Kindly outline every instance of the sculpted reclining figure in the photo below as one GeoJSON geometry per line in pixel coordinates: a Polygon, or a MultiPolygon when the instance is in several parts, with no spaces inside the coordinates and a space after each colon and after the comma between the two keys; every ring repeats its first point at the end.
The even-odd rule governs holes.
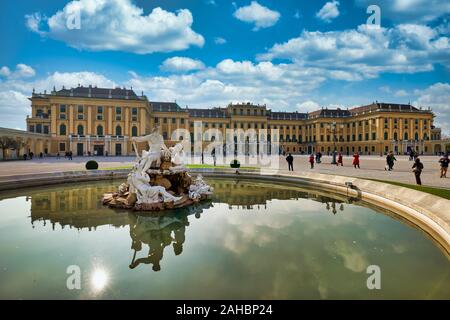
{"type": "Polygon", "coordinates": [[[166,153],[170,152],[164,143],[164,139],[159,133],[156,127],[151,134],[145,136],[132,138],[133,143],[138,142],[147,142],[149,146],[149,151],[142,150],[142,156],[139,156],[136,145],[135,146],[136,153],[137,157],[142,164],[142,168],[143,172],[145,172],[152,167],[159,167],[161,163],[162,152],[166,153]]]}
{"type": "Polygon", "coordinates": [[[136,193],[137,197],[137,204],[148,203],[150,204],[155,203],[166,202],[176,202],[182,199],[182,197],[176,197],[167,192],[165,188],[161,186],[152,186],[149,184],[150,178],[147,173],[143,172],[142,170],[138,170],[135,172],[130,174],[128,178],[128,182],[130,186],[130,192],[136,193]]]}

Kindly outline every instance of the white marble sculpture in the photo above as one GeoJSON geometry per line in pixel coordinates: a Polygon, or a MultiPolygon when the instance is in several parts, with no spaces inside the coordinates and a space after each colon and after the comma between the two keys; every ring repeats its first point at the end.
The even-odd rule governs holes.
{"type": "Polygon", "coordinates": [[[180,142],[173,147],[169,148],[169,150],[171,154],[171,159],[172,163],[174,166],[178,166],[182,165],[182,157],[181,157],[183,149],[183,146],[180,142]]]}
{"type": "Polygon", "coordinates": [[[194,180],[193,184],[190,185],[189,190],[189,198],[195,200],[199,200],[206,197],[210,196],[213,192],[213,188],[205,183],[202,176],[198,175],[196,179],[194,180]]]}
{"type": "Polygon", "coordinates": [[[169,152],[165,144],[162,136],[158,133],[158,129],[156,127],[151,134],[145,136],[139,137],[133,137],[132,139],[138,160],[142,163],[142,171],[146,172],[152,167],[158,167],[161,163],[161,156],[163,151],[166,155],[169,152]],[[142,156],[139,156],[137,149],[136,142],[147,142],[149,146],[149,151],[142,150],[142,156]]]}
{"type": "Polygon", "coordinates": [[[213,189],[204,182],[203,178],[199,175],[194,181],[188,172],[188,170],[183,164],[182,158],[183,146],[180,142],[169,149],[165,144],[163,138],[156,128],[151,134],[141,137],[135,137],[132,139],[136,152],[137,160],[128,176],[127,183],[120,185],[118,192],[105,194],[103,198],[103,203],[111,207],[122,208],[134,208],[135,210],[152,211],[184,207],[209,197],[212,193],[213,189]],[[149,146],[149,151],[142,151],[141,155],[138,154],[136,142],[147,142],[149,146]]]}
{"type": "Polygon", "coordinates": [[[150,178],[146,172],[143,172],[141,167],[138,167],[135,171],[131,172],[128,177],[129,191],[136,194],[137,198],[137,203],[140,204],[146,203],[147,204],[151,204],[163,202],[176,202],[182,199],[182,197],[176,197],[167,192],[165,188],[161,186],[150,186],[150,178]]]}

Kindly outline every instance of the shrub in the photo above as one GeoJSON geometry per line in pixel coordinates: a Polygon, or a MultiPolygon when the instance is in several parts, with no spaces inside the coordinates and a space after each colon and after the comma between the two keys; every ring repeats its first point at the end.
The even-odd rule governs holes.
{"type": "Polygon", "coordinates": [[[89,160],[86,164],[85,166],[87,170],[97,170],[98,168],[98,163],[94,160],[89,160]]]}
{"type": "Polygon", "coordinates": [[[230,167],[233,168],[240,168],[240,163],[239,161],[235,159],[236,160],[232,160],[230,163],[230,167]]]}

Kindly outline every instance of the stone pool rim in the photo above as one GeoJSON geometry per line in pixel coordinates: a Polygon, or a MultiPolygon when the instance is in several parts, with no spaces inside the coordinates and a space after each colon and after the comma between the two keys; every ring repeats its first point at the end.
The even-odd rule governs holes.
{"type": "MultiPolygon", "coordinates": [[[[450,200],[419,191],[395,185],[375,181],[352,177],[331,175],[304,171],[292,172],[269,169],[249,170],[241,170],[238,176],[234,169],[197,168],[189,170],[194,174],[201,174],[206,177],[251,179],[259,181],[285,184],[297,186],[308,186],[355,198],[376,206],[393,212],[406,220],[426,233],[441,247],[448,257],[450,257],[450,209],[450,200]]],[[[128,175],[129,169],[114,170],[72,171],[6,176],[0,178],[0,192],[10,190],[59,184],[106,180],[123,179],[128,175]]]]}

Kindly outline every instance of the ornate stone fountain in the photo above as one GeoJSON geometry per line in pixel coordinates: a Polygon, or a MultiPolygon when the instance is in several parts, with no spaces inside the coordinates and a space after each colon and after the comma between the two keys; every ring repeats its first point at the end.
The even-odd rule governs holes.
{"type": "Polygon", "coordinates": [[[172,147],[167,148],[162,137],[156,128],[152,133],[146,136],[133,138],[134,149],[136,150],[137,160],[127,178],[127,182],[120,185],[117,192],[104,194],[102,201],[104,205],[114,208],[120,208],[131,209],[139,211],[158,211],[168,209],[185,207],[206,199],[211,196],[214,189],[205,183],[201,175],[197,175],[195,179],[189,174],[189,170],[184,166],[181,159],[181,155],[183,151],[183,145],[179,143],[172,147]],[[143,150],[140,157],[137,151],[136,142],[147,142],[149,146],[149,151],[143,150]]]}

